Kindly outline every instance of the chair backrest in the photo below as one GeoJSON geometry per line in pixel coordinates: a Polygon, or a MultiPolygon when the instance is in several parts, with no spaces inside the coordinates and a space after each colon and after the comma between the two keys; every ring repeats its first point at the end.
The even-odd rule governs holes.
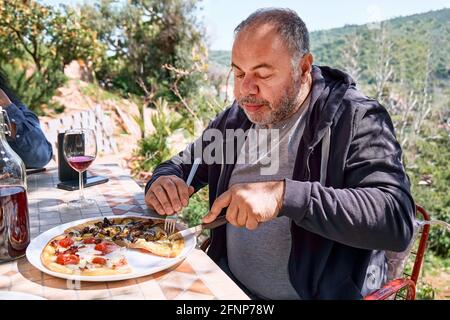
{"type": "MultiPolygon", "coordinates": [[[[420,271],[422,266],[426,249],[427,242],[430,230],[430,224],[425,224],[427,225],[423,225],[421,231],[419,232],[420,236],[419,245],[416,252],[411,252],[411,254],[416,256],[414,262],[413,268],[410,277],[412,281],[416,284],[418,279],[420,275],[420,271]]],[[[426,221],[430,221],[430,216],[422,206],[416,204],[416,217],[420,215],[422,219],[426,221]]],[[[404,275],[409,276],[408,273],[404,275]]]]}
{"type": "Polygon", "coordinates": [[[388,275],[388,283],[384,285],[381,289],[375,291],[364,298],[366,300],[386,300],[399,299],[414,300],[416,293],[416,286],[420,273],[426,249],[427,242],[430,229],[430,216],[423,207],[416,205],[416,219],[414,225],[414,232],[411,243],[404,252],[395,252],[385,251],[389,266],[388,275]],[[407,262],[411,261],[414,256],[414,262],[410,274],[406,273],[405,267],[407,262]]]}
{"type": "Polygon", "coordinates": [[[400,278],[409,278],[416,284],[420,274],[420,270],[422,265],[429,233],[430,226],[427,224],[423,225],[420,221],[422,220],[429,221],[430,217],[423,207],[416,205],[416,217],[414,225],[414,233],[410,244],[406,250],[402,252],[395,252],[387,251],[385,252],[388,262],[388,281],[400,278]],[[406,273],[406,268],[407,262],[411,261],[412,257],[414,259],[414,263],[411,270],[412,270],[410,274],[406,273]]]}
{"type": "Polygon", "coordinates": [[[113,136],[113,126],[110,118],[106,116],[100,105],[97,105],[94,110],[90,110],[73,113],[57,119],[53,119],[46,121],[42,121],[41,126],[44,133],[49,142],[51,143],[54,150],[58,148],[57,143],[58,139],[57,138],[59,132],[64,132],[70,129],[83,127],[86,128],[90,128],[94,130],[96,134],[98,152],[105,154],[118,153],[118,148],[113,136]]]}

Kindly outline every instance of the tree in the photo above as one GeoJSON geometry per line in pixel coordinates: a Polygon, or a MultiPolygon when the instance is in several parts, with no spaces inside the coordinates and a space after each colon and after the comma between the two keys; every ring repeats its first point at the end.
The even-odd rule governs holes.
{"type": "Polygon", "coordinates": [[[352,76],[356,83],[358,83],[361,75],[361,67],[359,66],[360,54],[361,36],[358,32],[354,34],[350,34],[345,36],[346,43],[344,47],[341,49],[342,59],[343,66],[346,72],[348,72],[352,76]]]}
{"type": "Polygon", "coordinates": [[[394,70],[392,66],[392,56],[393,44],[389,37],[387,28],[384,23],[381,23],[381,28],[377,33],[376,42],[376,46],[378,49],[378,60],[377,60],[375,73],[376,77],[375,94],[375,98],[381,102],[385,100],[386,91],[389,91],[388,84],[392,79],[393,74],[394,70]]]}
{"type": "Polygon", "coordinates": [[[89,17],[90,27],[98,31],[99,37],[108,47],[108,57],[104,62],[97,74],[100,80],[106,85],[121,89],[125,92],[151,97],[152,101],[161,95],[170,101],[177,101],[178,97],[171,91],[171,84],[177,81],[178,89],[183,97],[195,93],[200,76],[196,74],[179,80],[173,72],[162,66],[169,65],[179,70],[188,70],[195,62],[196,58],[194,53],[202,52],[204,45],[202,40],[203,32],[197,22],[194,14],[197,6],[197,0],[135,0],[120,4],[110,0],[103,0],[94,5],[83,5],[80,9],[83,15],[89,17]]]}
{"type": "Polygon", "coordinates": [[[85,19],[68,7],[63,7],[63,10],[55,10],[49,6],[45,6],[31,0],[0,0],[0,68],[8,75],[14,88],[25,103],[34,111],[41,113],[43,104],[48,104],[56,89],[64,83],[65,79],[63,72],[65,65],[76,59],[81,59],[88,62],[94,61],[103,55],[103,47],[97,40],[96,33],[87,27],[85,19]]]}

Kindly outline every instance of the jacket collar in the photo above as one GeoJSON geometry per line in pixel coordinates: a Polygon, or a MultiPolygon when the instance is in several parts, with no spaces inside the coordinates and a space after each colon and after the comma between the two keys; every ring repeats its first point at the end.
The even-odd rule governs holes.
{"type": "Polygon", "coordinates": [[[313,147],[319,143],[336,117],[340,112],[344,96],[351,85],[355,85],[353,79],[347,74],[341,71],[327,67],[321,66],[313,66],[311,74],[313,81],[311,97],[311,106],[310,111],[307,116],[307,129],[304,133],[304,138],[307,145],[313,147]]]}

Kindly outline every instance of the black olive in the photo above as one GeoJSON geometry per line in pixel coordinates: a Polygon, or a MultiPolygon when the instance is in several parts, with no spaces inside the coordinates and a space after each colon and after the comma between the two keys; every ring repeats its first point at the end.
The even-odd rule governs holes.
{"type": "Polygon", "coordinates": [[[142,230],[146,227],[141,223],[140,223],[136,226],[138,230],[142,230]]]}
{"type": "Polygon", "coordinates": [[[112,225],[111,221],[110,221],[105,217],[103,221],[103,225],[106,226],[111,226],[112,225]]]}
{"type": "Polygon", "coordinates": [[[156,237],[157,236],[154,230],[148,230],[148,231],[144,233],[144,237],[146,241],[152,241],[157,240],[156,237]]]}

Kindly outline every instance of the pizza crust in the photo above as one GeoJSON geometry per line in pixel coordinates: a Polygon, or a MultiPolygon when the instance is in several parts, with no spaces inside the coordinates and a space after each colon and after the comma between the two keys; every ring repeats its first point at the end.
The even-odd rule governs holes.
{"type": "Polygon", "coordinates": [[[141,249],[162,257],[172,258],[177,256],[181,253],[184,248],[184,239],[178,239],[170,242],[162,240],[163,241],[158,241],[150,242],[143,239],[138,239],[137,241],[129,245],[130,248],[141,249]]]}

